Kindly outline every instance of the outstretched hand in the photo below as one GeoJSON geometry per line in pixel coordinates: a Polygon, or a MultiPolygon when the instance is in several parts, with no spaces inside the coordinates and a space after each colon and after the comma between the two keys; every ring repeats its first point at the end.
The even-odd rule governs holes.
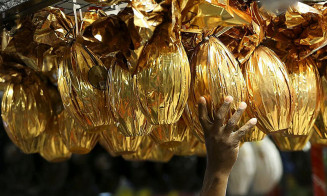
{"type": "Polygon", "coordinates": [[[203,186],[201,196],[216,195],[220,196],[225,195],[228,177],[237,158],[238,154],[240,141],[243,136],[256,125],[258,119],[254,118],[250,119],[247,123],[237,130],[239,121],[247,106],[244,101],[240,104],[238,109],[227,122],[227,124],[223,124],[228,120],[226,118],[230,111],[230,107],[233,100],[232,96],[227,96],[223,104],[218,111],[214,113],[213,119],[210,119],[208,114],[206,101],[204,97],[201,97],[199,103],[199,118],[204,132],[207,151],[207,167],[203,186]]]}

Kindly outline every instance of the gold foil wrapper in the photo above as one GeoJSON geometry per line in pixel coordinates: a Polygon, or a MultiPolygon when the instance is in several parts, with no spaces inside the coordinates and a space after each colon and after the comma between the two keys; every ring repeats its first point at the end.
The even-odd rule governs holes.
{"type": "Polygon", "coordinates": [[[153,140],[156,144],[161,146],[162,147],[167,148],[179,146],[184,139],[187,133],[188,129],[188,128],[183,119],[181,118],[177,123],[168,125],[161,125],[153,126],[153,130],[150,135],[153,140]]]}
{"type": "Polygon", "coordinates": [[[44,85],[36,75],[32,74],[26,77],[19,83],[12,83],[8,85],[3,95],[2,104],[2,117],[3,121],[6,125],[7,129],[7,134],[12,135],[18,140],[32,139],[38,136],[43,133],[52,114],[51,104],[49,100],[49,96],[46,89],[44,85]]]}
{"type": "Polygon", "coordinates": [[[100,140],[103,144],[105,143],[107,151],[111,152],[110,154],[114,155],[118,155],[131,154],[137,151],[143,139],[143,136],[130,137],[126,137],[117,130],[119,129],[115,126],[117,125],[112,125],[106,130],[104,130],[101,134],[102,139],[100,140]]]}
{"type": "MultiPolygon", "coordinates": [[[[260,129],[256,126],[250,130],[242,137],[241,142],[251,142],[260,141],[264,139],[266,135],[265,133],[260,130],[260,129]]],[[[249,109],[247,109],[243,115],[243,117],[240,124],[242,126],[246,123],[252,118],[253,118],[253,113],[252,115],[249,109]]]]}
{"type": "Polygon", "coordinates": [[[99,142],[100,146],[104,148],[110,155],[110,156],[115,157],[119,156],[121,155],[117,154],[112,150],[110,145],[108,145],[108,144],[105,140],[101,135],[100,133],[99,142]]]}
{"type": "Polygon", "coordinates": [[[8,62],[3,62],[3,60],[0,55],[0,89],[1,91],[5,91],[6,87],[12,82],[14,82],[16,83],[22,80],[22,73],[24,70],[24,66],[16,63],[8,62]]]}
{"type": "Polygon", "coordinates": [[[186,120],[189,126],[194,130],[201,141],[204,142],[204,134],[199,120],[198,111],[198,101],[201,96],[204,96],[207,100],[209,112],[212,118],[214,112],[217,111],[223,102],[225,97],[229,95],[233,97],[234,101],[231,107],[233,111],[237,110],[239,103],[246,100],[247,96],[245,82],[240,68],[236,60],[226,47],[215,37],[211,36],[196,48],[191,61],[191,68],[192,76],[190,97],[188,101],[188,109],[185,110],[186,120]]]}
{"type": "Polygon", "coordinates": [[[148,123],[145,116],[140,109],[138,101],[135,93],[136,87],[135,83],[135,79],[132,75],[128,70],[124,69],[117,65],[115,65],[109,69],[108,80],[108,90],[109,100],[115,122],[117,122],[118,129],[123,135],[131,137],[136,136],[141,136],[148,135],[152,131],[150,123],[148,123]]]}
{"type": "Polygon", "coordinates": [[[144,136],[143,140],[140,145],[138,149],[135,153],[131,154],[123,155],[124,160],[137,161],[143,161],[162,162],[167,162],[173,157],[173,153],[167,149],[159,146],[154,143],[149,136],[144,136]]]}
{"type": "Polygon", "coordinates": [[[265,132],[266,134],[276,132],[283,132],[290,128],[293,115],[294,105],[294,93],[284,63],[277,57],[275,53],[266,47],[260,46],[254,52],[245,66],[244,75],[248,90],[249,108],[258,120],[258,124],[257,125],[260,130],[265,132]]]}
{"type": "Polygon", "coordinates": [[[5,121],[3,121],[3,125],[7,134],[10,139],[23,153],[27,154],[38,153],[42,149],[44,142],[44,138],[45,140],[44,134],[40,134],[39,136],[29,139],[25,139],[17,138],[16,135],[12,134],[8,125],[5,121]]]}
{"type": "Polygon", "coordinates": [[[180,145],[170,148],[168,149],[174,153],[174,155],[181,156],[191,156],[195,155],[200,156],[205,156],[206,154],[206,149],[205,144],[200,141],[193,133],[190,129],[191,128],[188,128],[185,135],[184,140],[182,141],[180,145]]]}
{"type": "Polygon", "coordinates": [[[291,125],[291,128],[287,130],[287,134],[297,136],[308,135],[311,130],[313,126],[320,109],[320,96],[321,89],[320,84],[321,84],[319,75],[317,67],[315,61],[310,57],[308,57],[303,60],[297,61],[295,59],[289,58],[285,63],[288,69],[289,77],[295,93],[295,103],[294,112],[291,125]]]}
{"type": "Polygon", "coordinates": [[[78,43],[73,43],[70,49],[65,52],[65,56],[60,64],[58,74],[59,75],[58,82],[58,86],[65,109],[88,131],[94,132],[98,132],[108,128],[111,122],[110,117],[110,112],[109,103],[106,91],[107,89],[107,70],[100,60],[88,49],[84,46],[78,43]]]}
{"type": "Polygon", "coordinates": [[[314,145],[316,145],[327,146],[327,139],[325,138],[323,138],[320,136],[321,130],[319,130],[319,129],[315,124],[312,129],[314,129],[312,136],[310,139],[310,143],[314,145]]]}
{"type": "Polygon", "coordinates": [[[315,123],[314,127],[315,125],[317,129],[316,130],[320,138],[325,139],[327,139],[327,132],[326,127],[323,121],[322,113],[320,111],[315,122],[315,123]]]}
{"type": "Polygon", "coordinates": [[[129,0],[85,0],[86,2],[94,4],[97,4],[101,6],[108,6],[117,5],[125,2],[129,2],[129,0]]]}
{"type": "Polygon", "coordinates": [[[272,134],[272,137],[275,142],[276,146],[282,151],[300,151],[304,148],[306,144],[309,140],[310,139],[313,132],[311,130],[310,133],[308,135],[302,136],[295,136],[297,137],[291,136],[287,136],[286,134],[282,133],[276,133],[272,134]]]}
{"type": "Polygon", "coordinates": [[[177,122],[181,116],[187,101],[189,92],[191,76],[188,59],[185,51],[180,40],[169,36],[168,32],[169,25],[165,24],[158,29],[151,40],[144,48],[140,57],[138,65],[138,70],[136,75],[137,85],[137,94],[139,102],[144,114],[151,123],[157,125],[168,124],[172,124],[177,122]]]}
{"type": "Polygon", "coordinates": [[[50,162],[61,162],[66,160],[70,158],[72,154],[67,148],[62,139],[59,132],[59,124],[58,117],[54,116],[50,121],[48,126],[45,132],[43,133],[45,138],[44,143],[44,144],[40,153],[41,156],[45,159],[50,162]]]}
{"type": "MultiPolygon", "coordinates": [[[[327,130],[327,80],[326,73],[324,73],[321,77],[322,96],[321,97],[321,115],[322,121],[324,125],[324,130],[327,130]]],[[[321,126],[321,121],[316,121],[317,124],[318,122],[321,126]]],[[[327,133],[323,133],[325,136],[327,139],[327,133]]],[[[319,126],[319,130],[323,130],[320,128],[319,126]]]]}
{"type": "Polygon", "coordinates": [[[62,138],[63,142],[66,146],[70,152],[78,154],[86,154],[88,153],[94,148],[98,141],[99,137],[99,133],[90,133],[86,131],[78,124],[74,118],[69,115],[67,111],[64,110],[59,116],[59,132],[62,138]]]}

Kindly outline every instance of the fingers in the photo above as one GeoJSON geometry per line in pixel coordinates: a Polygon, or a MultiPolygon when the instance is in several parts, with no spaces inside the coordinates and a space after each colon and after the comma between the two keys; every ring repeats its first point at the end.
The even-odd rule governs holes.
{"type": "Polygon", "coordinates": [[[221,126],[223,124],[224,120],[228,113],[229,113],[231,104],[233,101],[233,97],[229,96],[227,96],[224,101],[223,105],[221,106],[217,112],[215,112],[214,121],[214,126],[221,126]]]}
{"type": "Polygon", "coordinates": [[[234,133],[235,137],[236,140],[239,141],[240,141],[242,137],[256,125],[257,121],[257,119],[255,118],[250,119],[244,126],[243,126],[237,131],[234,133]]]}
{"type": "Polygon", "coordinates": [[[233,132],[236,128],[238,123],[242,116],[242,115],[244,112],[247,106],[248,105],[244,102],[241,102],[238,109],[228,121],[228,122],[225,128],[225,133],[228,133],[229,134],[233,132]]]}
{"type": "Polygon", "coordinates": [[[200,97],[198,104],[198,110],[199,116],[199,120],[204,130],[205,131],[209,129],[209,126],[211,122],[210,121],[208,115],[207,106],[206,101],[204,97],[200,97]]]}

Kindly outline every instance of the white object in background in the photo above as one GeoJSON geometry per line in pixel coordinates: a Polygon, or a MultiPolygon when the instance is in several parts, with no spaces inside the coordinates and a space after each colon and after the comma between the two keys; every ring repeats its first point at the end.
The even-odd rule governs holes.
{"type": "Polygon", "coordinates": [[[244,143],[240,149],[239,152],[238,158],[233,168],[229,177],[227,192],[231,195],[246,195],[249,191],[251,185],[256,171],[256,167],[255,156],[253,148],[251,144],[249,143],[244,143]]]}
{"type": "Polygon", "coordinates": [[[266,194],[270,192],[277,185],[281,179],[283,173],[283,169],[282,162],[279,151],[270,139],[267,136],[265,139],[259,142],[253,143],[254,153],[255,151],[256,163],[257,167],[256,172],[253,183],[252,190],[254,194],[266,194]]]}

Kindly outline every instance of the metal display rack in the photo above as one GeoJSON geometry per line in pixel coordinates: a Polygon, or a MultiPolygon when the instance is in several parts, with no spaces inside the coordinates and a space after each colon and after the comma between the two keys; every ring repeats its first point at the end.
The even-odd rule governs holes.
{"type": "Polygon", "coordinates": [[[0,26],[5,26],[15,20],[23,16],[37,11],[45,7],[50,6],[61,8],[65,13],[69,15],[73,15],[74,11],[74,5],[77,5],[77,11],[81,10],[83,12],[89,11],[89,8],[96,7],[101,9],[108,14],[116,14],[127,5],[127,3],[123,3],[119,5],[111,6],[101,6],[90,3],[83,0],[0,0],[0,26]]]}

